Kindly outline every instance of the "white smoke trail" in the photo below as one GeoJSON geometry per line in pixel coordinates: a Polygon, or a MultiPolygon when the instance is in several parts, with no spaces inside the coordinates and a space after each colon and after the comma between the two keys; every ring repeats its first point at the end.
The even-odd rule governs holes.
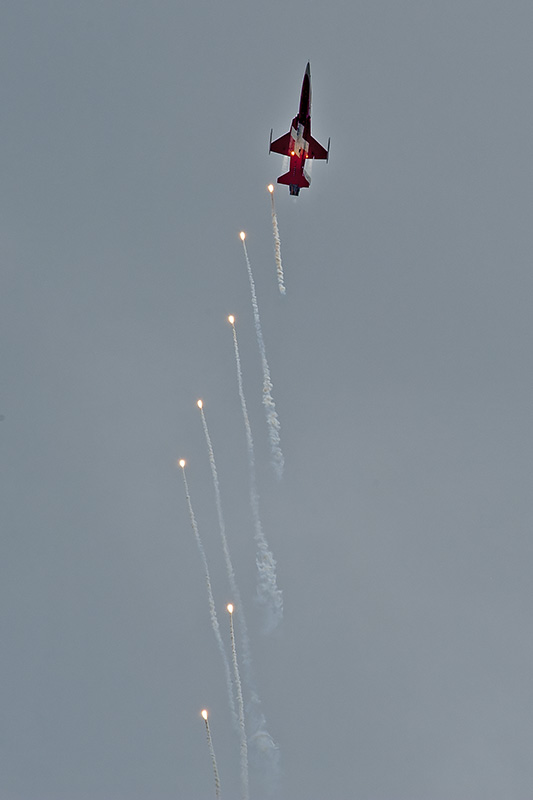
{"type": "Polygon", "coordinates": [[[245,242],[245,234],[241,231],[241,236],[247,267],[250,285],[254,320],[257,339],[261,357],[263,376],[263,403],[265,410],[273,459],[273,465],[279,479],[283,476],[284,460],[280,445],[280,425],[272,393],[273,386],[271,380],[270,371],[266,356],[266,351],[262,331],[253,276],[245,242]]]}
{"type": "Polygon", "coordinates": [[[204,547],[200,537],[196,520],[193,510],[187,481],[185,471],[185,462],[182,458],[179,463],[182,469],[183,478],[191,523],[197,545],[203,564],[207,590],[211,623],[223,662],[226,680],[229,704],[234,723],[238,723],[237,713],[236,713],[230,667],[224,644],[221,636],[212,589],[207,559],[204,547]]]}
{"type": "Polygon", "coordinates": [[[257,692],[253,675],[250,641],[244,612],[226,537],[219,482],[214,453],[203,406],[203,401],[199,400],[197,404],[201,414],[203,428],[207,446],[212,474],[219,525],[229,584],[236,606],[237,617],[241,642],[242,659],[248,701],[246,705],[248,726],[251,731],[251,741],[255,744],[258,755],[268,762],[268,772],[274,778],[278,773],[277,763],[278,759],[278,750],[266,727],[266,720],[261,710],[261,701],[257,692]]]}
{"type": "Polygon", "coordinates": [[[258,599],[269,614],[266,626],[267,631],[273,630],[283,618],[283,606],[282,591],[277,587],[276,568],[276,563],[270,550],[262,528],[259,512],[259,498],[256,484],[254,447],[252,434],[243,387],[242,372],[234,316],[228,318],[232,327],[239,393],[244,421],[247,445],[250,477],[250,501],[254,524],[254,537],[258,550],[256,557],[256,563],[258,571],[258,599]]]}
{"type": "Polygon", "coordinates": [[[249,800],[248,754],[247,749],[247,740],[245,726],[243,694],[238,665],[233,622],[233,605],[229,604],[227,608],[230,615],[230,628],[232,655],[239,718],[239,722],[241,738],[240,752],[241,760],[241,778],[242,800],[249,800]]]}
{"type": "Polygon", "coordinates": [[[227,574],[232,594],[239,609],[239,618],[245,626],[240,600],[240,595],[236,581],[225,530],[225,524],[223,516],[218,476],[212,444],[208,429],[202,400],[198,400],[197,405],[200,410],[203,428],[207,446],[214,487],[216,504],[220,533],[225,561],[227,574]]]}
{"type": "Polygon", "coordinates": [[[204,709],[202,712],[202,716],[205,722],[208,746],[212,762],[214,774],[215,784],[216,798],[220,798],[220,783],[215,753],[212,741],[208,719],[208,715],[207,710],[204,709]]]}
{"type": "Polygon", "coordinates": [[[275,212],[274,191],[274,187],[271,183],[268,188],[271,196],[271,208],[273,231],[275,247],[275,259],[277,270],[278,287],[281,294],[285,296],[286,290],[284,283],[284,277],[281,256],[281,245],[276,210],[275,212]]]}

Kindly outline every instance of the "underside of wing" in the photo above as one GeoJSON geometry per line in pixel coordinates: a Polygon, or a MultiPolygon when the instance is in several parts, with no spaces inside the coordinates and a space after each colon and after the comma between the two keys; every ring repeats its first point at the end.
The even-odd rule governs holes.
{"type": "Polygon", "coordinates": [[[290,137],[290,132],[285,134],[270,144],[270,152],[274,152],[283,155],[289,155],[290,137]]]}
{"type": "Polygon", "coordinates": [[[328,151],[316,140],[311,136],[309,139],[309,144],[308,157],[313,159],[326,160],[328,159],[328,151]]]}

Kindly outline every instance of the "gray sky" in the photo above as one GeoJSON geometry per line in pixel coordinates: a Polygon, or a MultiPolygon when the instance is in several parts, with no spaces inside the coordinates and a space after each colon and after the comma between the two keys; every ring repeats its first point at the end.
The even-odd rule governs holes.
{"type": "MultiPolygon", "coordinates": [[[[529,2],[482,0],[293,3],[5,0],[0,15],[2,341],[0,411],[2,542],[0,596],[2,694],[0,796],[7,800],[210,800],[215,787],[200,709],[207,705],[224,798],[239,798],[239,741],[231,725],[222,666],[210,624],[202,567],[193,537],[177,458],[187,458],[190,493],[209,561],[223,639],[230,646],[225,606],[229,599],[209,465],[196,398],[202,397],[216,457],[228,539],[247,616],[256,680],[269,732],[279,745],[281,772],[274,797],[286,800],[528,800],[533,785],[531,664],[532,378],[533,8],[529,2]],[[331,162],[314,165],[312,187],[294,201],[282,186],[276,192],[287,296],[278,293],[267,183],[282,173],[282,158],[267,153],[270,127],[280,137],[296,112],[306,61],[311,60],[314,136],[324,144],[332,137],[331,162]],[[262,526],[276,558],[285,607],[284,624],[270,637],[261,633],[245,443],[228,313],[235,313],[249,413],[255,441],[262,526]],[[246,229],[287,466],[281,485],[272,473],[262,401],[262,380],[243,251],[237,235],[246,229]]],[[[261,764],[250,763],[251,799],[266,800],[269,788],[261,764]]]]}

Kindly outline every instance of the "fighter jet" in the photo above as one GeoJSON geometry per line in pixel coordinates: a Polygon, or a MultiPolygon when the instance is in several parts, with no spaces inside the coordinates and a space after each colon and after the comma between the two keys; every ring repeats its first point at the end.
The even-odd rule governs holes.
{"type": "Polygon", "coordinates": [[[310,64],[308,62],[303,80],[298,114],[293,120],[289,132],[272,142],[272,129],[270,135],[269,153],[273,152],[290,157],[290,168],[288,172],[278,178],[276,182],[289,186],[290,195],[298,196],[301,188],[307,188],[310,184],[310,178],[305,169],[305,163],[307,159],[320,159],[328,161],[329,155],[330,140],[328,140],[328,146],[327,150],[311,136],[311,85],[310,64]]]}

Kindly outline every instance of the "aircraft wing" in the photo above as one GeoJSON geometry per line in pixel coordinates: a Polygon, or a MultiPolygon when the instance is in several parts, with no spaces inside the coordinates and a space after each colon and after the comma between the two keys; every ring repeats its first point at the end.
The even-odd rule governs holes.
{"type": "Polygon", "coordinates": [[[321,160],[328,160],[328,151],[316,140],[311,136],[309,138],[309,144],[308,157],[321,160]]]}
{"type": "Polygon", "coordinates": [[[289,156],[290,136],[290,131],[270,144],[270,152],[274,152],[285,156],[289,156]]]}

